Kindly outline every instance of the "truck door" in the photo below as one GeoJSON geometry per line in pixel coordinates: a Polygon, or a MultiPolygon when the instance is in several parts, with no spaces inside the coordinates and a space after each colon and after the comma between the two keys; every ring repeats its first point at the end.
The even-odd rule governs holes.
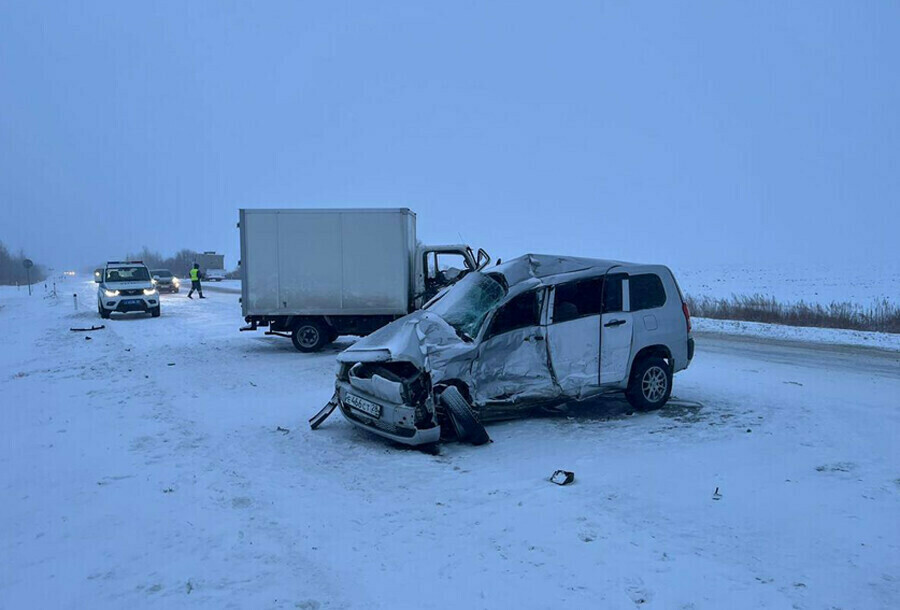
{"type": "Polygon", "coordinates": [[[545,288],[540,288],[517,296],[497,310],[490,323],[473,364],[473,376],[475,396],[478,402],[512,401],[517,402],[521,399],[552,398],[558,395],[559,390],[550,371],[545,327],[541,326],[541,310],[545,297],[545,288]]]}
{"type": "Polygon", "coordinates": [[[623,274],[607,275],[604,290],[603,312],[601,319],[600,385],[617,384],[624,380],[628,373],[627,368],[631,352],[633,328],[633,315],[627,311],[627,276],[623,274]]]}
{"type": "Polygon", "coordinates": [[[425,279],[425,296],[423,302],[429,300],[442,289],[454,283],[460,279],[468,272],[470,267],[463,253],[458,251],[442,251],[430,250],[424,252],[424,262],[423,267],[425,279]]]}

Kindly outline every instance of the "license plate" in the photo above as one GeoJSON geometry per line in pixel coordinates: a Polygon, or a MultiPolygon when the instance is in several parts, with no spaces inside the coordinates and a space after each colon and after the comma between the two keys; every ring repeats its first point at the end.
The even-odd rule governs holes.
{"type": "Polygon", "coordinates": [[[126,299],[121,302],[125,305],[138,305],[142,304],[143,301],[140,299],[126,299]]]}
{"type": "Polygon", "coordinates": [[[347,394],[344,401],[353,408],[375,418],[380,418],[381,414],[381,406],[377,404],[351,394],[347,394]]]}

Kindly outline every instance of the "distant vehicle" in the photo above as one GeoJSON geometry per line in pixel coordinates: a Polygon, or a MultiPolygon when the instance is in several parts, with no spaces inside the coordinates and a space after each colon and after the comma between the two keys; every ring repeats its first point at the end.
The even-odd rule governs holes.
{"type": "Polygon", "coordinates": [[[694,351],[690,316],[672,272],[664,266],[558,256],[526,255],[486,271],[473,272],[420,310],[385,327],[339,354],[335,397],[311,422],[315,428],[338,406],[350,423],[402,444],[419,445],[455,438],[479,444],[489,440],[481,422],[511,418],[607,393],[622,392],[637,411],[662,407],[671,395],[673,374],[689,367],[694,351]]]}
{"type": "Polygon", "coordinates": [[[159,292],[178,293],[180,289],[180,280],[170,271],[166,269],[156,269],[151,271],[153,281],[159,292]]]}
{"type": "Polygon", "coordinates": [[[98,268],[94,270],[94,282],[98,282],[102,280],[103,273],[103,269],[102,268],[98,268]]]}
{"type": "Polygon", "coordinates": [[[212,251],[206,251],[197,255],[196,263],[200,266],[199,267],[202,278],[208,281],[222,281],[226,276],[226,272],[224,266],[224,255],[216,253],[212,251]]]}
{"type": "Polygon", "coordinates": [[[208,269],[204,277],[208,281],[221,281],[226,279],[226,271],[223,269],[208,269]]]}
{"type": "Polygon", "coordinates": [[[267,334],[289,336],[297,349],[303,352],[317,351],[341,334],[365,335],[418,308],[440,290],[488,264],[490,258],[483,249],[476,256],[468,245],[424,246],[416,241],[416,215],[406,208],[392,209],[241,209],[239,222],[241,247],[242,313],[248,325],[240,330],[256,330],[258,326],[269,327],[267,334]]]}
{"type": "Polygon", "coordinates": [[[98,283],[98,311],[101,318],[108,319],[113,312],[125,313],[134,312],[147,312],[153,317],[160,317],[159,292],[152,281],[150,271],[142,261],[109,261],[99,278],[94,281],[98,283]]]}

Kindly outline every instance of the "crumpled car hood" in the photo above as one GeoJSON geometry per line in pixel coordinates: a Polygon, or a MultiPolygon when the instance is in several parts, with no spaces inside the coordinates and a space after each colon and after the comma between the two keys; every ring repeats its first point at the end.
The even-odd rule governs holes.
{"type": "Polygon", "coordinates": [[[393,322],[360,340],[337,356],[338,361],[344,363],[398,361],[409,362],[426,371],[432,371],[434,366],[462,350],[467,350],[471,346],[458,337],[454,329],[438,315],[420,310],[393,322]]]}

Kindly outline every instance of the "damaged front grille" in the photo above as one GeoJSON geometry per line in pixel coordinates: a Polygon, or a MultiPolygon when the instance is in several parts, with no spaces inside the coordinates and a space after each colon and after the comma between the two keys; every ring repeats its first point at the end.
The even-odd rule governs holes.
{"type": "Polygon", "coordinates": [[[430,393],[430,383],[428,375],[409,362],[390,362],[386,363],[358,363],[352,366],[347,374],[350,385],[370,395],[396,404],[417,405],[424,404],[430,393]]]}

